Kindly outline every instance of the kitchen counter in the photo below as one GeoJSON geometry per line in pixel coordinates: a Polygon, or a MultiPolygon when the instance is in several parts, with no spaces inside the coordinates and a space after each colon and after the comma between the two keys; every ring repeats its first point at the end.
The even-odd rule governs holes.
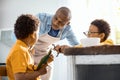
{"type": "Polygon", "coordinates": [[[120,45],[105,45],[101,46],[97,46],[85,47],[78,48],[74,47],[73,47],[65,49],[64,53],[66,56],[75,55],[75,56],[78,55],[105,55],[116,54],[120,54],[120,45]]]}
{"type": "Polygon", "coordinates": [[[68,68],[68,72],[71,74],[68,74],[68,80],[120,80],[120,78],[118,74],[120,74],[120,45],[115,45],[107,46],[109,45],[104,45],[102,46],[95,46],[87,47],[77,48],[73,47],[65,49],[65,50],[64,54],[70,58],[69,61],[68,66],[69,64],[68,68]]]}

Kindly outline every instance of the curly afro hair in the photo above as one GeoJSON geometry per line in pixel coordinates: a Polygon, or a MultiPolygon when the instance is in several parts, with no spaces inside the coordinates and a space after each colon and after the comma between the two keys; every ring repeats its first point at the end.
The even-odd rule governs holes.
{"type": "Polygon", "coordinates": [[[111,31],[110,26],[108,23],[109,22],[104,21],[106,20],[100,19],[95,19],[95,20],[91,22],[91,24],[96,26],[98,29],[100,33],[105,33],[105,36],[103,40],[104,41],[107,39],[110,34],[111,31]]]}
{"type": "Polygon", "coordinates": [[[19,19],[17,19],[15,24],[14,27],[14,32],[17,39],[24,39],[28,37],[28,35],[32,34],[33,32],[37,30],[40,22],[38,18],[30,14],[22,14],[22,15],[17,18],[19,19]]]}

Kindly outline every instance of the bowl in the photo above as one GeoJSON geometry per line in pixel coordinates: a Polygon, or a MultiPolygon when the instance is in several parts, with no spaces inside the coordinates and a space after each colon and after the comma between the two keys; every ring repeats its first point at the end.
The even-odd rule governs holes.
{"type": "Polygon", "coordinates": [[[83,47],[94,46],[96,46],[100,44],[100,38],[84,38],[80,40],[81,43],[83,47]]]}

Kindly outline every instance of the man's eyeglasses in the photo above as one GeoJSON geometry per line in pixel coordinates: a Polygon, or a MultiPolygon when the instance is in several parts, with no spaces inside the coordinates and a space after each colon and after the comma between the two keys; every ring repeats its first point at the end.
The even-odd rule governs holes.
{"type": "Polygon", "coordinates": [[[82,33],[87,36],[90,34],[101,33],[99,32],[95,32],[87,31],[82,33]]]}

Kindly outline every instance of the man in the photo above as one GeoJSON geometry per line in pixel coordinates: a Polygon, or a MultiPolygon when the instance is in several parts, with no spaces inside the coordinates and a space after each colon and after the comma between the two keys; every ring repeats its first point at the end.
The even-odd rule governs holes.
{"type": "MultiPolygon", "coordinates": [[[[45,13],[40,13],[37,15],[41,22],[39,34],[39,38],[37,44],[35,46],[35,52],[34,56],[35,64],[38,64],[42,57],[46,55],[47,53],[48,46],[49,46],[54,43],[58,41],[62,40],[66,38],[70,44],[74,46],[75,45],[79,44],[71,28],[70,23],[71,15],[71,11],[66,7],[60,7],[56,12],[54,15],[50,15],[45,13]]],[[[48,80],[50,79],[51,71],[51,66],[49,66],[49,71],[46,75],[42,76],[42,80],[48,80]]]]}

